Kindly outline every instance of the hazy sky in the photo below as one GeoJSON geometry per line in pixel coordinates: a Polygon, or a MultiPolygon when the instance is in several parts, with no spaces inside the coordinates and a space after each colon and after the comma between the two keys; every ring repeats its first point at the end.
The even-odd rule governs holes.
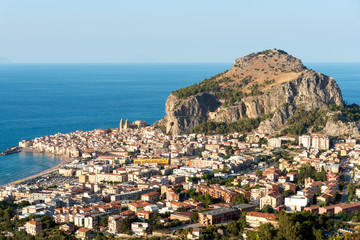
{"type": "Polygon", "coordinates": [[[306,62],[360,62],[360,0],[220,0],[109,0],[0,0],[0,63],[8,59],[13,62],[144,62],[230,62],[237,58],[252,52],[267,49],[278,48],[286,51],[306,62]]]}

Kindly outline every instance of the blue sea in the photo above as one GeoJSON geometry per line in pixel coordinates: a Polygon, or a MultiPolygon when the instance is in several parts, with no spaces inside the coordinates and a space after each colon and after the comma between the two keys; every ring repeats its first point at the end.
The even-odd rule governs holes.
{"type": "MultiPolygon", "coordinates": [[[[97,128],[117,127],[120,119],[139,120],[144,120],[151,124],[165,116],[165,101],[171,91],[200,81],[230,68],[233,63],[215,63],[177,64],[172,64],[0,64],[0,151],[16,145],[23,139],[31,139],[41,136],[54,134],[58,132],[66,133],[77,130],[91,130],[97,128]]],[[[60,159],[49,155],[26,153],[21,153],[0,157],[0,185],[38,173],[57,164],[60,159]]],[[[335,78],[342,90],[344,99],[349,103],[360,103],[359,90],[360,92],[360,63],[307,63],[308,67],[335,78]]]]}

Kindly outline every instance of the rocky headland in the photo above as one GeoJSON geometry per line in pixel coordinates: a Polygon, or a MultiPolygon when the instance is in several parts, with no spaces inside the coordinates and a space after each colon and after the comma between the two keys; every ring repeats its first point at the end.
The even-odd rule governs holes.
{"type": "Polygon", "coordinates": [[[241,58],[236,59],[231,69],[196,84],[172,92],[166,102],[166,116],[155,124],[164,128],[167,133],[177,134],[195,132],[210,132],[219,133],[229,131],[249,131],[255,129],[259,132],[273,134],[300,134],[317,132],[337,136],[359,137],[359,108],[355,105],[348,106],[344,104],[340,88],[333,78],[306,68],[300,60],[281,50],[273,49],[251,54],[241,58]]]}

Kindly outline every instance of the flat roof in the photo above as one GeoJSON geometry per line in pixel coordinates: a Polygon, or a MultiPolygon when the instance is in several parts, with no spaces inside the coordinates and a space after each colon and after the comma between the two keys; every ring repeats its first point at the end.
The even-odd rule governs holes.
{"type": "Polygon", "coordinates": [[[255,205],[249,204],[236,204],[238,205],[233,205],[232,208],[236,208],[241,210],[253,207],[257,207],[255,205]]]}
{"type": "Polygon", "coordinates": [[[229,213],[235,211],[239,210],[238,209],[230,208],[218,208],[220,209],[216,209],[200,213],[201,214],[212,215],[216,215],[225,213],[229,213]]]}

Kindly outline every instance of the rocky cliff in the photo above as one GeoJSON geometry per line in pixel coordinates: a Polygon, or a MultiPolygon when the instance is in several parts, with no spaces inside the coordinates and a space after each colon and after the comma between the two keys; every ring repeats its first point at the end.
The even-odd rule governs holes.
{"type": "MultiPolygon", "coordinates": [[[[262,119],[257,126],[257,131],[272,134],[290,126],[288,122],[299,110],[314,113],[315,111],[324,112],[330,105],[340,107],[344,105],[340,89],[334,79],[322,74],[306,68],[300,60],[281,50],[274,49],[251,54],[242,58],[236,59],[231,69],[194,85],[174,91],[168,98],[166,102],[166,116],[156,124],[165,126],[167,132],[177,134],[191,131],[204,122],[225,123],[232,123],[244,119],[262,119]]],[[[332,125],[328,123],[329,117],[325,115],[321,115],[323,122],[322,132],[337,133],[332,125]]],[[[336,134],[359,134],[356,124],[350,125],[342,121],[350,130],[336,134]]],[[[339,125],[334,121],[332,124],[339,125]]]]}

